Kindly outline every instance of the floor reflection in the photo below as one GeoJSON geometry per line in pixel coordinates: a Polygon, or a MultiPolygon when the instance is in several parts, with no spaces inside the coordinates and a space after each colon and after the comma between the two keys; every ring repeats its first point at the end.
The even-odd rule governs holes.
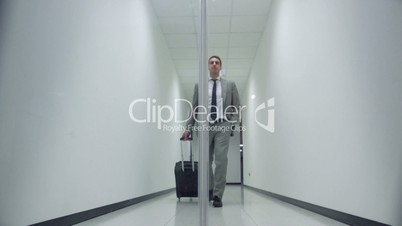
{"type": "MultiPolygon", "coordinates": [[[[211,202],[208,209],[208,226],[253,226],[257,225],[270,226],[320,226],[324,225],[329,226],[343,226],[344,224],[275,199],[243,187],[239,185],[228,185],[225,191],[222,208],[214,208],[211,202]]],[[[94,225],[98,226],[131,225],[192,226],[199,224],[199,215],[198,198],[182,198],[178,200],[175,191],[166,195],[133,206],[78,224],[81,226],[90,226],[94,225]]]]}

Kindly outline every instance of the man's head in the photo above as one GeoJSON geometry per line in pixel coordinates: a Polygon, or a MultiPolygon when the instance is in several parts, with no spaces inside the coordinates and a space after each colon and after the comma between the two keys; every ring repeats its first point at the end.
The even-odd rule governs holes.
{"type": "Polygon", "coordinates": [[[220,57],[216,56],[211,56],[208,61],[208,67],[210,72],[210,76],[213,78],[217,78],[221,69],[222,65],[222,61],[221,61],[220,57]]]}

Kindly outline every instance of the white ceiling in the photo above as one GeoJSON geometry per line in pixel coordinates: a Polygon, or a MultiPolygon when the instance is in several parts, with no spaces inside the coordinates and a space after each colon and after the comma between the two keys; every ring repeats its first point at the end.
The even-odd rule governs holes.
{"type": "MultiPolygon", "coordinates": [[[[223,62],[223,73],[227,78],[236,82],[240,93],[242,93],[246,85],[249,74],[266,22],[272,0],[207,0],[207,18],[208,56],[216,55],[220,56],[223,62]]],[[[158,18],[161,28],[166,40],[178,74],[184,88],[185,98],[192,99],[194,84],[198,81],[199,71],[199,55],[198,51],[199,41],[200,19],[199,0],[151,0],[158,18]]]]}

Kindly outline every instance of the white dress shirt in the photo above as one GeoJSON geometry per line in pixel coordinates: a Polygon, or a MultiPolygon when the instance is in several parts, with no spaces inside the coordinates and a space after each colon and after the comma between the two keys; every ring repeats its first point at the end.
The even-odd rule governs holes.
{"type": "MultiPolygon", "coordinates": [[[[223,103],[222,92],[222,88],[220,79],[220,75],[216,80],[216,87],[217,109],[217,115],[216,119],[222,119],[223,117],[223,103]]],[[[209,79],[209,84],[208,101],[209,99],[208,106],[208,110],[209,114],[211,112],[212,98],[212,94],[214,82],[212,78],[210,76],[209,79]]]]}

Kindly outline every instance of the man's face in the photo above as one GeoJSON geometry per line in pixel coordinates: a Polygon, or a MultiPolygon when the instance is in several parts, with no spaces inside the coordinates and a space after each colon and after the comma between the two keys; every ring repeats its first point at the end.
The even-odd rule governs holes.
{"type": "Polygon", "coordinates": [[[219,72],[221,69],[221,64],[219,60],[220,59],[215,58],[211,58],[209,61],[209,67],[208,65],[210,73],[213,74],[219,73],[219,72]]]}

